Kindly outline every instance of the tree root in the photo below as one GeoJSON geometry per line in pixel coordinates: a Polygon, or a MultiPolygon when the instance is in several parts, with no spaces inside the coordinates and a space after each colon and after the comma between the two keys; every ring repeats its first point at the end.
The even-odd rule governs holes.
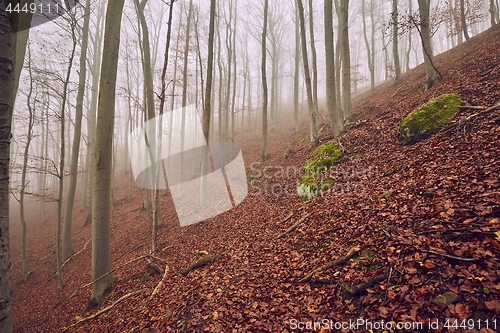
{"type": "Polygon", "coordinates": [[[179,273],[183,275],[187,275],[188,273],[206,265],[210,264],[221,258],[224,255],[220,254],[216,254],[218,255],[206,255],[203,257],[192,263],[186,268],[181,270],[179,273]]]}
{"type": "Polygon", "coordinates": [[[129,298],[138,294],[142,293],[145,289],[141,289],[127,294],[119,298],[119,299],[109,306],[98,311],[94,314],[87,317],[77,317],[77,322],[66,327],[62,330],[64,332],[71,328],[76,326],[82,323],[93,319],[101,315],[102,314],[111,310],[117,305],[123,301],[129,298]]]}
{"type": "Polygon", "coordinates": [[[387,279],[388,278],[390,273],[390,269],[389,268],[385,268],[383,273],[379,275],[373,276],[367,280],[367,281],[360,284],[355,285],[351,287],[344,285],[342,289],[343,289],[343,292],[344,298],[349,298],[361,293],[374,286],[380,282],[387,279]]]}
{"type": "Polygon", "coordinates": [[[279,239],[283,237],[294,230],[306,220],[311,214],[309,213],[305,215],[298,221],[293,225],[287,229],[275,238],[275,239],[279,239]]]}
{"type": "Polygon", "coordinates": [[[346,256],[339,258],[311,271],[311,272],[299,281],[300,282],[305,282],[310,281],[314,274],[320,272],[337,265],[342,264],[346,262],[356,255],[361,249],[361,248],[357,246],[353,246],[349,251],[346,256]]]}
{"type": "Polygon", "coordinates": [[[422,252],[433,254],[441,256],[445,258],[451,259],[459,261],[470,262],[474,262],[479,260],[480,259],[470,258],[466,258],[455,256],[450,255],[446,254],[431,250],[425,250],[418,248],[417,249],[422,252]]]}

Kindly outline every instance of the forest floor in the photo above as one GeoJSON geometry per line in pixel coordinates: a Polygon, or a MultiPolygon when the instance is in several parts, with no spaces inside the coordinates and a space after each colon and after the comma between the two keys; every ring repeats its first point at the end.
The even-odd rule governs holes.
{"type": "MultiPolygon", "coordinates": [[[[180,228],[170,196],[164,195],[163,210],[165,225],[160,231],[157,258],[147,257],[151,244],[146,212],[140,210],[145,193],[134,186],[132,202],[127,201],[127,176],[116,177],[112,225],[112,258],[115,281],[101,309],[108,307],[130,293],[134,294],[95,318],[87,318],[99,310],[81,313],[90,296],[91,227],[82,228],[86,214],[74,213],[74,249],[79,252],[63,268],[65,287],[60,291],[55,274],[55,214],[48,223],[31,222],[28,232],[28,264],[32,274],[27,282],[22,281],[20,258],[20,230],[14,226],[11,232],[14,328],[17,332],[112,332],[290,332],[323,320],[321,330],[344,324],[345,331],[365,331],[369,326],[355,326],[362,319],[372,324],[373,332],[380,332],[388,322],[405,322],[410,331],[441,331],[495,332],[500,324],[500,242],[495,234],[500,228],[500,110],[489,112],[464,108],[452,120],[454,126],[414,145],[404,147],[398,139],[397,125],[410,111],[443,93],[459,93],[465,105],[490,107],[500,102],[500,25],[437,57],[436,64],[443,77],[434,88],[422,92],[425,76],[423,65],[404,74],[402,84],[387,83],[357,98],[354,104],[355,118],[346,132],[338,138],[345,155],[329,175],[337,182],[332,189],[307,202],[299,201],[295,190],[300,168],[309,155],[307,124],[305,114],[298,134],[293,134],[293,122],[282,122],[270,135],[269,147],[270,157],[262,163],[260,134],[247,131],[237,134],[236,141],[242,149],[248,172],[248,181],[260,172],[266,171],[249,190],[249,196],[234,209],[204,222],[180,228]],[[215,262],[184,275],[179,272],[201,257],[203,253],[223,255],[215,262]],[[343,260],[301,282],[313,270],[339,258],[343,260]],[[169,270],[164,276],[153,269],[146,258],[169,270]],[[280,238],[276,237],[298,222],[297,228],[280,238]],[[151,294],[163,277],[164,284],[156,295],[151,294]]],[[[320,134],[321,142],[330,140],[327,125],[320,134]]]]}

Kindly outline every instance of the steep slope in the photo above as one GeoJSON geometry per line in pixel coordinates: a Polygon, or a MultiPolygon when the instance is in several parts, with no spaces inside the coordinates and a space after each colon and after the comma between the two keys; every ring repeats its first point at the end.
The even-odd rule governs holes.
{"type": "MultiPolygon", "coordinates": [[[[345,154],[328,176],[337,182],[332,189],[307,202],[298,201],[295,189],[301,166],[310,153],[307,146],[307,126],[303,125],[299,134],[290,136],[292,123],[282,123],[270,137],[270,159],[260,163],[260,139],[257,133],[251,141],[244,132],[237,135],[249,171],[248,180],[255,179],[249,195],[237,208],[208,221],[184,228],[179,228],[169,197],[164,202],[165,227],[161,230],[159,252],[152,260],[162,267],[169,266],[159,293],[149,298],[162,277],[140,256],[148,253],[150,228],[146,223],[145,213],[138,210],[144,194],[134,187],[134,202],[128,203],[119,199],[115,206],[113,228],[113,257],[116,281],[104,308],[130,292],[141,291],[98,317],[69,328],[70,332],[146,332],[155,327],[160,332],[286,332],[298,328],[298,324],[326,319],[337,325],[361,319],[370,320],[378,330],[382,321],[419,322],[408,331],[442,330],[448,319],[472,319],[470,333],[484,327],[488,318],[490,330],[500,308],[500,244],[493,233],[500,229],[499,151],[500,111],[483,112],[465,108],[452,119],[454,125],[413,146],[403,146],[398,140],[397,125],[414,108],[443,93],[459,93],[467,106],[492,106],[500,102],[500,27],[496,27],[436,58],[436,63],[444,78],[430,91],[421,92],[425,76],[423,65],[407,73],[398,87],[388,83],[358,98],[354,106],[357,115],[347,132],[338,139],[345,154]],[[196,250],[223,256],[211,264],[182,276],[179,271],[200,257],[196,250]],[[311,271],[345,255],[351,250],[353,258],[316,273],[307,282],[300,282],[311,271]],[[276,237],[297,223],[297,228],[280,238],[276,237]]],[[[91,291],[86,287],[74,290],[90,280],[90,252],[88,248],[68,262],[64,272],[69,285],[58,293],[55,279],[45,282],[55,266],[53,260],[36,259],[37,271],[26,285],[19,282],[18,264],[14,268],[14,321],[18,332],[54,332],[75,323],[91,291]]],[[[51,237],[40,241],[40,258],[51,256],[51,237]]],[[[116,198],[126,198],[126,178],[117,182],[116,198]]],[[[90,234],[88,228],[80,231],[76,246],[82,249],[90,234]]],[[[323,142],[327,140],[327,129],[323,129],[323,142]]]]}

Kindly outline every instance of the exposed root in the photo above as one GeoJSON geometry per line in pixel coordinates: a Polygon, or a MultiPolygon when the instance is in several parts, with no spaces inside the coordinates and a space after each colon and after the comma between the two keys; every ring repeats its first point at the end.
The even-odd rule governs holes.
{"type": "Polygon", "coordinates": [[[390,268],[385,268],[384,273],[372,277],[367,280],[367,281],[357,285],[355,285],[351,287],[347,286],[343,286],[343,290],[344,298],[349,298],[361,293],[374,286],[380,282],[386,280],[389,276],[390,272],[390,268]]]}

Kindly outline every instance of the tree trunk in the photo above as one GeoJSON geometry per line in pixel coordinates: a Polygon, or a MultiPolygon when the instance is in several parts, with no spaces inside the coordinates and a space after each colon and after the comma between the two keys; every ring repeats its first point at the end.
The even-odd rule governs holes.
{"type": "Polygon", "coordinates": [[[299,17],[297,8],[295,8],[295,42],[294,65],[294,74],[293,89],[294,111],[294,130],[297,135],[299,128],[298,118],[299,104],[299,87],[300,65],[300,51],[301,53],[300,44],[300,30],[299,17]]]}
{"type": "MultiPolygon", "coordinates": [[[[216,7],[216,0],[211,0],[210,13],[210,17],[208,43],[207,77],[206,80],[205,103],[203,113],[202,126],[205,139],[207,144],[209,144],[210,134],[211,104],[213,76],[214,41],[216,7]]],[[[207,191],[206,177],[208,166],[208,149],[204,149],[204,155],[202,161],[202,173],[200,191],[200,203],[201,207],[205,207],[207,198],[206,199],[207,191]]]]}
{"type": "Polygon", "coordinates": [[[313,4],[313,0],[309,0],[309,24],[310,32],[311,54],[312,78],[312,92],[314,112],[317,118],[316,121],[317,130],[319,130],[322,124],[319,116],[318,107],[318,85],[317,62],[317,54],[315,44],[314,25],[313,4]]]}
{"type": "Polygon", "coordinates": [[[0,300],[1,298],[0,307],[0,332],[11,333],[12,329],[11,298],[12,288],[11,290],[10,270],[9,227],[9,167],[11,128],[13,108],[16,94],[15,87],[15,69],[16,41],[15,36],[12,32],[10,22],[5,9],[5,4],[4,0],[0,0],[0,60],[0,96],[0,300]]]}
{"type": "MultiPolygon", "coordinates": [[[[64,285],[62,277],[62,269],[61,238],[62,210],[63,205],[65,154],[65,125],[66,105],[70,80],[76,50],[77,42],[75,28],[76,30],[76,21],[70,16],[70,20],[72,39],[73,43],[66,76],[63,88],[61,105],[60,118],[61,123],[60,127],[61,131],[60,136],[60,154],[59,159],[60,161],[58,173],[59,181],[57,225],[56,240],[57,269],[59,285],[62,290],[64,285]]],[[[71,235],[71,231],[69,231],[69,235],[71,235]]]]}
{"type": "Polygon", "coordinates": [[[268,110],[268,94],[267,75],[266,62],[267,64],[266,55],[267,50],[266,47],[267,34],[268,18],[268,0],[265,0],[264,5],[264,18],[262,35],[261,56],[262,56],[261,63],[261,71],[263,90],[263,104],[262,117],[263,125],[262,132],[263,130],[262,155],[262,160],[266,160],[268,153],[268,144],[267,140],[268,130],[267,114],[268,110]]]}
{"type": "MultiPolygon", "coordinates": [[[[362,11],[363,33],[367,54],[369,73],[370,71],[370,78],[371,88],[372,92],[375,88],[375,86],[374,63],[372,55],[375,51],[374,50],[370,48],[370,46],[367,35],[366,18],[366,7],[365,0],[363,0],[361,5],[362,11]]],[[[374,22],[373,19],[371,23],[373,27],[374,22]]],[[[373,6],[372,4],[371,9],[373,12],[373,6]]]]}
{"type": "Polygon", "coordinates": [[[349,32],[348,23],[348,8],[349,0],[340,0],[340,11],[339,22],[341,38],[342,66],[342,99],[343,103],[344,123],[349,122],[352,117],[351,85],[350,60],[349,32]]]}
{"type": "Polygon", "coordinates": [[[96,129],[95,160],[94,166],[95,180],[93,200],[92,237],[92,278],[93,282],[92,295],[89,304],[101,304],[103,300],[103,294],[111,285],[114,279],[111,270],[110,225],[110,213],[111,209],[110,196],[110,191],[112,164],[113,136],[115,109],[115,92],[120,39],[120,29],[124,0],[110,0],[107,9],[104,36],[104,42],[98,111],[97,125],[96,129]],[[97,281],[96,280],[105,274],[109,274],[97,281]]]}
{"type": "Polygon", "coordinates": [[[307,95],[309,113],[310,117],[310,135],[311,147],[315,147],[317,144],[317,128],[316,123],[317,119],[317,115],[315,112],[313,99],[312,92],[310,71],[309,66],[308,59],[306,38],[305,23],[304,10],[302,0],[296,0],[297,7],[300,21],[301,33],[302,54],[307,95]]]}
{"type": "Polygon", "coordinates": [[[71,234],[72,222],[72,217],[77,181],[78,160],[80,149],[81,132],[83,112],[83,102],[86,85],[86,68],[89,24],[90,18],[90,0],[87,0],[86,3],[84,13],[84,22],[82,30],[82,35],[79,71],[79,83],[76,104],[76,115],[74,129],[74,134],[70,170],[69,189],[67,194],[66,207],[64,219],[62,246],[62,260],[65,261],[73,254],[71,234]]]}
{"type": "Polygon", "coordinates": [[[398,17],[398,0],[392,0],[392,12],[393,36],[393,53],[394,65],[396,84],[399,84],[401,81],[401,68],[399,54],[398,38],[399,40],[398,31],[398,26],[399,22],[398,17]]]}
{"type": "Polygon", "coordinates": [[[429,89],[433,87],[437,81],[437,74],[433,64],[433,54],[431,37],[430,32],[429,10],[429,6],[430,0],[418,0],[419,9],[420,17],[420,33],[424,56],[424,60],[426,71],[426,81],[425,90],[429,89]]]}
{"type": "MultiPolygon", "coordinates": [[[[29,85],[29,90],[27,98],[27,108],[29,113],[28,122],[28,126],[25,147],[24,146],[23,162],[21,180],[21,187],[19,200],[20,210],[20,217],[22,228],[22,269],[24,280],[26,282],[29,276],[27,267],[26,248],[26,233],[25,208],[24,201],[26,186],[27,186],[26,179],[27,168],[30,146],[33,136],[34,114],[33,109],[31,105],[32,101],[33,87],[33,79],[31,63],[32,63],[31,51],[28,46],[28,55],[29,85]]],[[[36,95],[34,101],[36,100],[36,95]]]]}
{"type": "Polygon", "coordinates": [[[461,29],[465,38],[466,41],[470,40],[470,38],[467,27],[465,11],[465,0],[460,0],[460,15],[461,29]]]}
{"type": "Polygon", "coordinates": [[[335,136],[339,136],[343,130],[343,125],[341,121],[339,111],[337,108],[337,101],[335,81],[335,66],[334,43],[333,20],[333,0],[324,0],[324,7],[325,37],[326,74],[326,103],[332,134],[335,136]]]}

